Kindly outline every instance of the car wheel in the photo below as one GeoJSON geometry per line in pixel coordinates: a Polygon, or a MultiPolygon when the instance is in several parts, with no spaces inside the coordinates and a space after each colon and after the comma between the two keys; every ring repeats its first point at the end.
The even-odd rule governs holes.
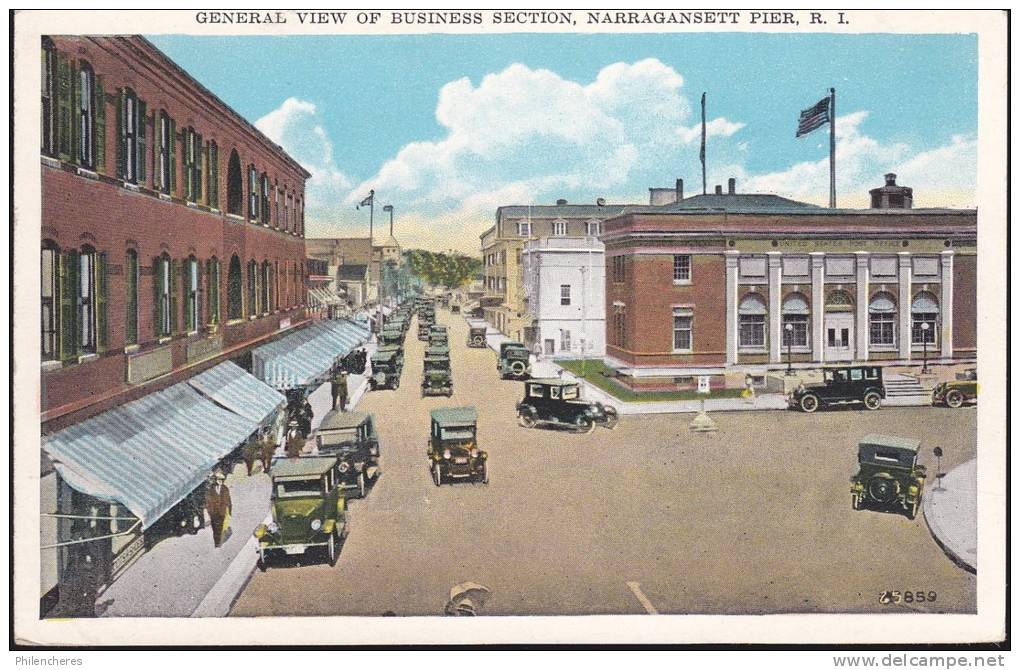
{"type": "Polygon", "coordinates": [[[964,399],[962,392],[956,389],[952,389],[945,395],[945,402],[947,406],[954,409],[962,406],[964,399]]]}
{"type": "Polygon", "coordinates": [[[442,475],[439,463],[434,463],[432,470],[432,478],[436,487],[441,486],[442,482],[442,475]]]}
{"type": "Polygon", "coordinates": [[[473,340],[473,344],[477,347],[485,346],[484,345],[484,337],[480,336],[476,336],[473,340]]]}
{"type": "Polygon", "coordinates": [[[488,474],[487,465],[483,465],[482,472],[481,480],[483,484],[489,484],[489,478],[488,474]]]}
{"type": "Polygon", "coordinates": [[[261,555],[257,560],[257,567],[260,572],[266,572],[268,568],[267,560],[265,555],[261,555]]]}
{"type": "Polygon", "coordinates": [[[606,418],[604,425],[608,429],[612,430],[617,426],[619,419],[617,412],[614,408],[606,406],[605,410],[606,418]]]}
{"type": "Polygon", "coordinates": [[[579,433],[591,433],[594,429],[595,425],[591,418],[584,415],[579,415],[575,421],[575,425],[579,433]]]}
{"type": "Polygon", "coordinates": [[[518,376],[523,375],[526,366],[523,362],[519,361],[514,361],[510,366],[510,372],[518,376]]]}
{"type": "Polygon", "coordinates": [[[880,408],[881,404],[881,396],[876,391],[871,391],[866,393],[863,399],[865,407],[870,410],[876,410],[880,408]]]}
{"type": "Polygon", "coordinates": [[[920,501],[915,501],[910,508],[907,513],[907,517],[912,520],[916,518],[920,505],[920,501]]]}
{"type": "Polygon", "coordinates": [[[801,399],[799,404],[802,411],[806,413],[813,413],[819,408],[819,401],[818,397],[812,394],[806,394],[801,399]]]}
{"type": "Polygon", "coordinates": [[[868,486],[868,493],[870,497],[880,504],[892,503],[898,493],[899,485],[895,480],[882,477],[873,477],[868,486]]]}
{"type": "Polygon", "coordinates": [[[365,498],[366,494],[366,480],[364,472],[359,473],[358,480],[357,479],[359,498],[365,498]]]}
{"type": "Polygon", "coordinates": [[[529,408],[523,408],[519,414],[519,422],[522,427],[529,428],[534,428],[536,424],[536,420],[533,411],[529,408]]]}
{"type": "Polygon", "coordinates": [[[859,495],[852,495],[851,499],[852,505],[852,510],[861,510],[861,503],[859,495]]]}

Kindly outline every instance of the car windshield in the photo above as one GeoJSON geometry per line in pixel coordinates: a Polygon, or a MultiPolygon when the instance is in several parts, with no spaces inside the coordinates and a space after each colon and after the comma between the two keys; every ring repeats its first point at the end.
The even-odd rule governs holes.
{"type": "Polygon", "coordinates": [[[278,481],[276,484],[276,493],[277,497],[296,497],[321,494],[323,490],[322,481],[321,477],[313,479],[309,479],[285,481],[278,481]]]}
{"type": "Polygon", "coordinates": [[[451,428],[445,428],[441,429],[441,438],[445,444],[450,443],[455,443],[461,441],[471,441],[474,437],[474,428],[468,427],[455,427],[451,428]]]}
{"type": "Polygon", "coordinates": [[[352,427],[350,428],[320,431],[320,438],[322,446],[337,446],[343,444],[357,441],[358,437],[358,427],[352,427]]]}
{"type": "Polygon", "coordinates": [[[579,387],[577,386],[565,386],[562,390],[562,398],[565,400],[573,400],[579,398],[580,394],[579,387]]]}

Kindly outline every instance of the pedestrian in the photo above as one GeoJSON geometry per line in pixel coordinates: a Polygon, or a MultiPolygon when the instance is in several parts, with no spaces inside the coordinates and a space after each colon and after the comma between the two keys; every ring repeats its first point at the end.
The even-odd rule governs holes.
{"type": "Polygon", "coordinates": [[[297,426],[293,426],[287,436],[285,449],[286,455],[290,458],[296,458],[300,456],[306,444],[306,440],[302,435],[300,430],[297,426]]]}
{"type": "Polygon", "coordinates": [[[227,537],[228,533],[232,508],[229,490],[225,484],[225,475],[221,469],[217,467],[212,476],[211,481],[206,493],[205,505],[209,514],[213,535],[214,545],[217,549],[227,537]]]}
{"type": "Polygon", "coordinates": [[[311,426],[313,418],[313,412],[312,407],[309,401],[305,399],[300,411],[299,418],[299,424],[302,437],[307,438],[311,431],[311,426]]]}
{"type": "Polygon", "coordinates": [[[264,437],[261,443],[262,448],[260,456],[264,472],[268,474],[270,473],[272,461],[274,455],[277,447],[277,443],[272,434],[267,433],[264,437]]]}
{"type": "Polygon", "coordinates": [[[348,399],[348,377],[347,372],[341,369],[336,369],[331,379],[331,388],[333,403],[333,408],[336,409],[339,400],[339,409],[345,412],[348,399]]]}
{"type": "Polygon", "coordinates": [[[261,457],[263,447],[261,434],[256,439],[248,441],[243,448],[243,455],[248,477],[253,475],[255,462],[261,457]]]}
{"type": "Polygon", "coordinates": [[[72,549],[70,564],[65,573],[64,580],[66,585],[61,585],[61,596],[66,593],[68,597],[62,599],[61,609],[67,616],[81,618],[90,618],[96,616],[96,601],[98,593],[98,576],[94,559],[89,551],[83,547],[79,546],[72,549]]]}

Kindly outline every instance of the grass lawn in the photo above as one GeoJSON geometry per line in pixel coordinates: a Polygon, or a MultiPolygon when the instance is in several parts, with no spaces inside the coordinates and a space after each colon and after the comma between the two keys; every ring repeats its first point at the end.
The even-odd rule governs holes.
{"type": "MultiPolygon", "coordinates": [[[[743,389],[727,389],[715,390],[708,394],[702,394],[695,391],[670,391],[636,392],[629,389],[602,374],[611,370],[600,360],[589,360],[585,362],[585,374],[583,379],[611,395],[616,399],[626,402],[644,402],[733,398],[739,398],[743,389]]],[[[556,359],[553,362],[581,378],[582,361],[571,359],[556,359]]]]}

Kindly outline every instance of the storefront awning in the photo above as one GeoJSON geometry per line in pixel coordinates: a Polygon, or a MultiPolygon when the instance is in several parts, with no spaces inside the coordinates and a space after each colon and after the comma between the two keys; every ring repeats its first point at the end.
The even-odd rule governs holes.
{"type": "Polygon", "coordinates": [[[251,421],[254,426],[263,426],[272,422],[277,411],[286,405],[286,397],[262,382],[231,361],[226,361],[188,380],[188,384],[223,407],[251,421]]]}
{"type": "Polygon", "coordinates": [[[257,426],[252,419],[229,410],[203,395],[186,381],[161,390],[43,438],[42,447],[53,461],[59,475],[72,488],[99,499],[122,504],[141,521],[143,529],[149,527],[204,481],[218,461],[246,439],[257,426]]]}
{"type": "Polygon", "coordinates": [[[297,332],[253,350],[253,372],[267,384],[277,389],[284,389],[308,386],[327,375],[337,357],[342,357],[367,340],[370,332],[363,325],[343,319],[317,322],[297,332]]]}

